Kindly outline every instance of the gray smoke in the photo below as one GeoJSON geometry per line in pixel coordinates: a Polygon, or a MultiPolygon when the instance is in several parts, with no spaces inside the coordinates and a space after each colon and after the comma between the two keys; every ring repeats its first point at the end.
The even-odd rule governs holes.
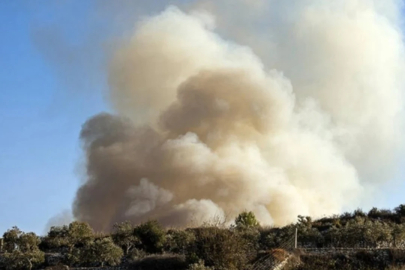
{"type": "Polygon", "coordinates": [[[46,235],[49,231],[51,227],[56,226],[60,226],[67,225],[73,221],[74,220],[71,210],[64,210],[50,218],[45,226],[44,232],[42,233],[46,235]]]}
{"type": "Polygon", "coordinates": [[[198,224],[215,217],[232,218],[243,210],[253,210],[262,223],[280,225],[295,221],[298,214],[318,216],[335,213],[366,200],[391,172],[401,146],[399,137],[402,126],[402,98],[404,62],[402,35],[399,29],[399,1],[387,2],[342,0],[330,2],[310,0],[274,1],[238,1],[234,2],[236,13],[231,13],[224,8],[225,2],[198,1],[186,13],[173,6],[159,14],[142,20],[137,25],[132,38],[124,42],[114,54],[109,67],[110,97],[117,114],[98,114],[84,124],[81,135],[87,159],[87,180],[78,190],[73,212],[77,219],[89,222],[96,230],[108,231],[115,222],[126,220],[138,222],[156,218],[166,226],[185,226],[193,222],[198,224]]]}

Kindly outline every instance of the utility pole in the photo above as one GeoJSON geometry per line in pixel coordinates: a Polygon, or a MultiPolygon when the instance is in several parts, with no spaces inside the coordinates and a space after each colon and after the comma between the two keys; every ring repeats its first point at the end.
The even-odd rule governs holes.
{"type": "Polygon", "coordinates": [[[297,236],[298,230],[296,226],[295,231],[295,249],[297,249],[297,236]]]}

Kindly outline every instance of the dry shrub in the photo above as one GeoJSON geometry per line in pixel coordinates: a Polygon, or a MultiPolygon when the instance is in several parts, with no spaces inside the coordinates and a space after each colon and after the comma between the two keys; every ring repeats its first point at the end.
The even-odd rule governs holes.
{"type": "Polygon", "coordinates": [[[273,258],[280,262],[284,261],[289,255],[289,253],[283,249],[273,249],[270,251],[273,258]]]}
{"type": "Polygon", "coordinates": [[[245,269],[247,265],[256,255],[254,249],[249,242],[236,231],[214,227],[208,227],[204,228],[197,228],[192,230],[195,236],[195,241],[190,246],[187,251],[187,257],[189,262],[194,263],[198,262],[199,260],[203,260],[208,267],[213,267],[217,270],[228,270],[245,269]]]}

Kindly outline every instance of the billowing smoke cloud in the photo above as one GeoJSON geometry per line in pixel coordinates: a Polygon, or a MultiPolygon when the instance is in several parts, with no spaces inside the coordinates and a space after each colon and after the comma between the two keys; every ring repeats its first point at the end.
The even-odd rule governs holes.
{"type": "Polygon", "coordinates": [[[155,218],[167,226],[185,226],[193,222],[200,223],[214,217],[233,217],[243,210],[253,210],[262,223],[281,225],[295,220],[298,214],[319,216],[338,212],[343,208],[359,204],[392,168],[400,145],[401,116],[404,62],[402,36],[396,14],[400,7],[396,1],[387,1],[380,5],[370,0],[342,0],[330,2],[311,0],[277,1],[239,1],[234,5],[250,14],[259,13],[257,18],[239,14],[246,24],[238,30],[237,15],[225,12],[219,3],[206,1],[197,3],[220,17],[217,30],[214,17],[200,9],[185,13],[172,6],[160,14],[143,20],[137,25],[133,38],[116,51],[110,65],[110,97],[117,114],[98,114],[84,124],[81,135],[87,159],[87,180],[78,191],[73,212],[77,219],[89,222],[97,230],[109,230],[115,222],[126,220],[137,222],[155,218]],[[239,45],[221,37],[218,32],[243,44],[239,45]]]}

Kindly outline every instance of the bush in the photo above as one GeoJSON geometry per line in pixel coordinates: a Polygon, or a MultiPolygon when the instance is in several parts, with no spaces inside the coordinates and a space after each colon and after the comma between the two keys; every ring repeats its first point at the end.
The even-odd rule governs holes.
{"type": "Polygon", "coordinates": [[[31,269],[36,267],[44,263],[45,259],[44,252],[39,249],[40,239],[35,233],[25,233],[18,229],[18,227],[14,227],[3,234],[4,248],[5,253],[1,259],[0,264],[1,269],[11,269],[15,270],[20,269],[31,269]]]}
{"type": "Polygon", "coordinates": [[[238,232],[214,227],[209,228],[198,228],[193,230],[196,240],[187,250],[187,258],[190,263],[198,263],[199,260],[203,260],[207,266],[213,267],[216,269],[233,270],[246,268],[248,262],[254,258],[256,254],[249,242],[241,236],[238,232]]]}
{"type": "Polygon", "coordinates": [[[127,255],[134,246],[141,244],[139,239],[135,234],[133,225],[129,222],[121,222],[123,223],[118,223],[114,224],[112,237],[113,237],[114,242],[123,249],[125,255],[127,255]]]}
{"type": "Polygon", "coordinates": [[[245,211],[238,215],[235,220],[235,224],[238,229],[244,229],[248,228],[257,227],[259,226],[259,224],[253,212],[247,212],[245,211]]]}
{"type": "Polygon", "coordinates": [[[131,250],[130,250],[126,257],[128,262],[132,263],[136,261],[138,261],[146,257],[147,255],[147,253],[143,250],[135,248],[131,250]]]}
{"type": "Polygon", "coordinates": [[[38,250],[27,252],[22,252],[18,250],[14,250],[13,252],[9,253],[5,253],[2,262],[5,265],[0,265],[1,269],[10,270],[17,270],[21,269],[22,270],[35,268],[40,265],[44,263],[45,259],[44,254],[42,251],[38,250]]]}
{"type": "Polygon", "coordinates": [[[332,255],[302,255],[300,259],[301,259],[301,264],[293,269],[302,270],[323,269],[340,270],[338,269],[351,270],[374,270],[387,269],[393,263],[389,260],[387,252],[382,250],[378,251],[360,251],[353,254],[345,254],[336,252],[332,255]]]}
{"type": "Polygon", "coordinates": [[[144,223],[143,223],[138,226],[134,229],[134,233],[138,238],[141,242],[140,247],[149,253],[158,253],[162,252],[166,239],[166,235],[165,231],[157,221],[149,221],[144,223]]]}
{"type": "Polygon", "coordinates": [[[53,250],[60,251],[64,249],[67,249],[69,253],[72,253],[75,247],[80,247],[85,246],[89,244],[93,241],[94,237],[94,233],[92,229],[88,223],[75,221],[71,223],[67,226],[60,226],[62,227],[55,226],[51,228],[47,235],[44,239],[44,243],[43,247],[53,250]]]}
{"type": "Polygon", "coordinates": [[[88,263],[87,257],[86,255],[87,251],[88,253],[87,246],[79,248],[75,247],[74,247],[68,252],[64,253],[64,256],[63,263],[70,266],[82,266],[88,263]]]}
{"type": "Polygon", "coordinates": [[[93,242],[88,243],[80,247],[75,247],[69,252],[65,256],[64,262],[71,266],[102,266],[102,267],[106,265],[113,266],[120,264],[123,256],[123,251],[119,246],[115,245],[111,237],[104,237],[97,239],[93,242]]]}
{"type": "Polygon", "coordinates": [[[41,244],[42,246],[41,247],[46,249],[48,250],[59,251],[63,248],[67,248],[70,246],[69,235],[69,227],[65,225],[66,226],[55,226],[51,227],[49,231],[47,236],[43,238],[43,240],[41,244]]]}
{"type": "Polygon", "coordinates": [[[259,228],[250,228],[240,231],[235,232],[240,235],[239,236],[243,238],[252,250],[252,252],[256,252],[257,253],[260,249],[260,243],[261,235],[259,230],[257,229],[259,228]]]}
{"type": "Polygon", "coordinates": [[[205,266],[204,261],[200,260],[199,261],[199,262],[192,264],[189,265],[188,270],[214,270],[214,268],[205,266]]]}
{"type": "Polygon", "coordinates": [[[167,233],[166,238],[165,251],[173,253],[185,254],[185,253],[187,249],[195,240],[195,235],[189,230],[171,230],[167,233]]]}
{"type": "Polygon", "coordinates": [[[106,238],[99,239],[94,242],[91,247],[91,252],[90,256],[93,261],[93,262],[97,262],[101,263],[101,266],[105,266],[103,265],[106,264],[113,266],[119,265],[123,256],[123,250],[118,246],[114,244],[113,240],[109,237],[104,237],[106,238]]]}
{"type": "MultiPolygon", "coordinates": [[[[295,226],[290,225],[282,228],[260,228],[259,230],[260,234],[260,238],[259,242],[260,246],[260,249],[264,250],[268,250],[281,247],[285,247],[286,243],[290,243],[292,238],[294,237],[295,231],[295,226]]],[[[302,232],[300,230],[300,237],[302,236],[302,232]]],[[[291,242],[291,248],[293,247],[291,242]]]]}

